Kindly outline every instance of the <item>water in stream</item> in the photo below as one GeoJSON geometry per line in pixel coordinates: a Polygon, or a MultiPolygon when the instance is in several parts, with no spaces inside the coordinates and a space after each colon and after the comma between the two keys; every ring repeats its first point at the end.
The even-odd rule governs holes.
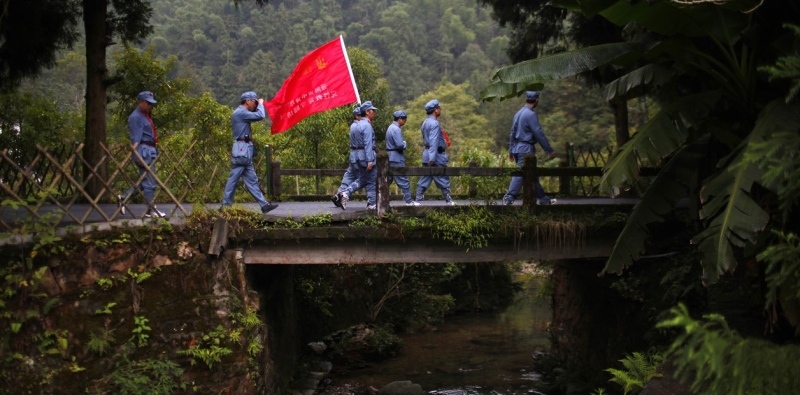
{"type": "Polygon", "coordinates": [[[540,283],[537,279],[524,280],[525,287],[514,303],[501,313],[481,313],[449,317],[433,331],[417,334],[401,335],[405,345],[397,357],[360,370],[348,372],[346,376],[335,377],[325,394],[346,394],[348,389],[364,388],[371,386],[378,389],[393,381],[409,380],[421,386],[426,393],[451,395],[462,394],[538,394],[533,385],[540,377],[533,369],[532,354],[537,351],[546,351],[549,346],[549,336],[545,329],[551,316],[549,299],[535,297],[540,283]]]}

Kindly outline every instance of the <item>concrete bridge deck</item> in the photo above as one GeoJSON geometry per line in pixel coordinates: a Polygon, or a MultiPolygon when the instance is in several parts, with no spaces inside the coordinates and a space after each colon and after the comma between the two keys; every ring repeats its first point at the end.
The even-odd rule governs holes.
{"type": "MultiPolygon", "coordinates": [[[[297,219],[307,216],[322,214],[331,214],[335,216],[334,220],[346,220],[353,216],[358,217],[370,214],[365,202],[356,200],[349,203],[347,210],[343,210],[333,205],[331,201],[315,202],[280,202],[278,208],[268,213],[265,217],[272,220],[291,218],[297,219]]],[[[142,217],[148,207],[144,204],[127,204],[128,213],[114,215],[117,209],[117,204],[98,204],[98,207],[113,221],[106,221],[104,217],[89,205],[77,204],[70,207],[69,211],[71,215],[80,218],[86,215],[87,230],[105,229],[109,224],[120,225],[123,221],[129,226],[141,225],[143,221],[142,217]]],[[[566,198],[558,200],[558,205],[633,205],[639,200],[635,198],[566,198]]],[[[195,204],[185,203],[181,205],[186,214],[173,203],[157,204],[158,209],[168,214],[167,220],[174,224],[183,224],[186,215],[191,214],[193,207],[201,207],[195,204]]],[[[2,212],[1,220],[11,223],[19,221],[29,214],[27,210],[21,207],[14,209],[7,207],[2,212]]],[[[455,200],[459,206],[478,205],[487,205],[487,200],[455,200]]],[[[447,207],[442,200],[429,200],[423,202],[421,208],[428,207],[447,207]]],[[[64,216],[57,225],[58,227],[77,226],[76,222],[69,216],[64,216]]],[[[51,205],[41,207],[38,211],[40,216],[52,211],[61,211],[59,207],[51,205]]],[[[240,206],[258,213],[259,209],[256,203],[241,203],[240,206]]],[[[201,205],[210,209],[220,209],[220,203],[210,203],[201,205]]],[[[391,207],[406,208],[405,204],[401,201],[391,201],[391,207]]],[[[489,205],[502,205],[502,200],[489,201],[489,205]]],[[[514,206],[520,206],[521,202],[517,201],[514,206]]],[[[144,223],[149,219],[145,218],[144,223]]]]}

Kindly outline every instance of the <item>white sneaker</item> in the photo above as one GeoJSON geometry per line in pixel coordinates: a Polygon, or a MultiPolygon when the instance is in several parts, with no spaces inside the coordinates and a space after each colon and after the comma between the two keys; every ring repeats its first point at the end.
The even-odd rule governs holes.
{"type": "Polygon", "coordinates": [[[408,203],[406,203],[406,206],[418,206],[422,205],[418,202],[416,201],[412,201],[408,203]]]}
{"type": "Polygon", "coordinates": [[[118,201],[117,201],[121,216],[126,214],[126,207],[124,203],[123,204],[124,199],[122,195],[117,195],[117,197],[118,201]]]}
{"type": "Polygon", "coordinates": [[[339,199],[339,207],[341,207],[344,211],[346,208],[346,206],[349,200],[349,195],[345,192],[340,192],[338,193],[339,199]]]}
{"type": "Polygon", "coordinates": [[[455,202],[451,200],[451,201],[444,203],[448,206],[455,206],[458,204],[456,203],[455,202]]]}
{"type": "Polygon", "coordinates": [[[367,210],[373,210],[377,208],[377,205],[368,205],[367,208],[367,210]]]}
{"type": "Polygon", "coordinates": [[[552,205],[557,203],[557,199],[553,198],[548,198],[550,199],[537,200],[537,205],[552,205]]]}
{"type": "Polygon", "coordinates": [[[161,218],[166,217],[166,214],[162,212],[161,212],[156,208],[154,206],[154,208],[148,211],[145,215],[146,218],[156,217],[160,217],[161,218]]]}

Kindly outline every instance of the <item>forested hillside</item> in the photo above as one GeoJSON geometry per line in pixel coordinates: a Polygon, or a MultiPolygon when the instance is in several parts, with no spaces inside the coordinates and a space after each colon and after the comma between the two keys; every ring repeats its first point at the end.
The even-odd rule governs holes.
{"type": "Polygon", "coordinates": [[[509,39],[491,18],[489,10],[478,6],[474,0],[337,1],[333,0],[291,1],[272,1],[263,8],[247,2],[237,9],[230,1],[168,0],[153,2],[154,13],[152,20],[155,30],[146,44],[152,44],[161,55],[176,54],[222,103],[234,103],[240,91],[253,86],[270,94],[277,90],[302,56],[312,49],[340,35],[344,35],[346,45],[365,49],[377,57],[392,88],[391,99],[393,103],[404,103],[432,89],[444,78],[456,84],[468,81],[482,83],[499,67],[509,63],[504,50],[509,39]]]}
{"type": "MultiPolygon", "coordinates": [[[[452,160],[478,159],[484,165],[496,164],[505,157],[511,117],[523,103],[522,99],[486,103],[478,101],[479,91],[487,85],[496,69],[510,65],[506,51],[510,40],[505,31],[492,19],[491,10],[474,0],[351,0],[271,1],[263,8],[248,0],[235,7],[233,1],[163,0],[151,2],[153,33],[139,45],[125,47],[122,43],[110,47],[109,65],[115,82],[110,87],[109,139],[123,142],[127,134],[124,120],[135,102],[129,96],[141,89],[153,90],[161,100],[153,115],[165,138],[175,135],[222,139],[227,131],[225,111],[213,108],[212,101],[229,108],[235,106],[242,91],[254,90],[268,99],[277,91],[304,54],[342,34],[355,69],[365,62],[377,73],[366,73],[372,81],[357,80],[362,99],[382,103],[375,125],[380,140],[390,121],[391,111],[404,108],[410,115],[405,135],[413,144],[424,115],[422,107],[426,101],[437,97],[443,105],[442,123],[453,139],[452,160]]],[[[8,110],[0,123],[29,125],[21,134],[32,134],[23,141],[44,142],[82,137],[85,63],[81,46],[62,55],[58,65],[16,92],[0,95],[8,110]],[[30,130],[31,126],[56,131],[46,135],[30,130]],[[41,118],[51,108],[60,112],[41,118]]],[[[542,124],[554,147],[561,152],[564,142],[589,143],[604,147],[612,141],[613,119],[598,88],[588,89],[578,80],[553,82],[544,88],[539,108],[542,124]]],[[[311,158],[300,147],[318,148],[326,140],[344,138],[349,111],[342,109],[307,120],[280,137],[261,137],[281,151],[277,153],[287,166],[344,166],[330,146],[320,154],[337,158],[311,158]]],[[[408,152],[412,163],[418,160],[414,148],[408,152]]],[[[266,126],[259,135],[268,135],[266,126]]]]}

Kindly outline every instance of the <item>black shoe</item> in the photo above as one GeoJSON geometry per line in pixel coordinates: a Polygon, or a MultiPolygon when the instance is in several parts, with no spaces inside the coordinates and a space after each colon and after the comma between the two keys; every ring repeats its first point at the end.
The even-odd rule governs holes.
{"type": "Polygon", "coordinates": [[[278,206],[278,204],[267,203],[267,205],[261,207],[261,211],[265,214],[277,208],[278,206]]]}
{"type": "Polygon", "coordinates": [[[341,208],[341,203],[338,194],[339,193],[335,194],[330,198],[335,206],[341,208]]]}

